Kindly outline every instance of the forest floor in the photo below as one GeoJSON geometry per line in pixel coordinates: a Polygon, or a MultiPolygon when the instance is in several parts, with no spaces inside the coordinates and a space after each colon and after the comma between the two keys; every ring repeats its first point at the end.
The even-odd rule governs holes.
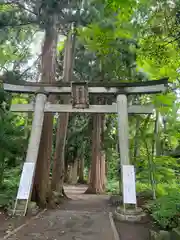
{"type": "MultiPolygon", "coordinates": [[[[15,219],[10,218],[6,219],[5,215],[1,214],[0,217],[0,239],[5,239],[4,236],[13,229],[21,225],[26,221],[29,221],[28,223],[15,234],[7,238],[10,240],[43,240],[47,239],[52,240],[57,240],[61,238],[61,240],[97,240],[101,239],[106,240],[114,240],[114,236],[111,224],[109,218],[109,212],[114,210],[109,203],[109,195],[95,195],[83,194],[87,187],[83,185],[78,185],[76,186],[65,186],[66,195],[71,199],[60,205],[58,209],[52,210],[48,210],[41,215],[31,220],[27,217],[23,218],[15,219]]],[[[118,222],[115,223],[120,236],[120,240],[149,240],[149,228],[151,228],[150,223],[133,224],[118,222]]]]}

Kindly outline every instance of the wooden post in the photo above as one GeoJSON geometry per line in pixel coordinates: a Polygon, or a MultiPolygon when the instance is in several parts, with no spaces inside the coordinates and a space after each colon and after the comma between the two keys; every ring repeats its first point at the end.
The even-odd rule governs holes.
{"type": "Polygon", "coordinates": [[[23,169],[21,176],[19,187],[13,212],[14,215],[17,209],[18,211],[18,205],[20,206],[21,204],[20,211],[23,211],[23,215],[25,215],[27,210],[29,201],[31,197],[32,187],[33,187],[34,177],[36,165],[38,154],[39,149],[42,130],[44,117],[44,109],[47,98],[47,96],[46,92],[40,91],[38,91],[36,96],[33,121],[31,133],[30,137],[27,151],[26,160],[24,164],[23,169]]]}

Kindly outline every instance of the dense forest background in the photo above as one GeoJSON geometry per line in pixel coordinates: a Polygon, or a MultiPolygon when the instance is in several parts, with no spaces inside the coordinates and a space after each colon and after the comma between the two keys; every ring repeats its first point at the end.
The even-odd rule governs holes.
{"type": "MultiPolygon", "coordinates": [[[[79,81],[128,82],[153,80],[169,77],[169,87],[167,93],[154,96],[139,96],[129,99],[129,102],[141,104],[152,103],[156,106],[153,115],[129,115],[129,135],[131,163],[135,165],[137,182],[137,193],[147,193],[154,199],[149,208],[154,218],[163,228],[170,227],[175,224],[180,199],[179,186],[179,172],[178,147],[180,136],[179,100],[180,29],[180,8],[179,1],[158,0],[128,0],[124,1],[92,0],[70,1],[46,0],[19,0],[9,1],[3,0],[0,4],[0,59],[1,79],[14,83],[23,80],[27,81],[51,83],[55,81],[79,81]],[[72,70],[67,73],[66,61],[70,64],[72,70]]],[[[43,137],[47,141],[41,142],[38,159],[37,172],[35,182],[34,197],[43,207],[50,192],[62,192],[63,182],[72,183],[89,183],[88,191],[95,193],[108,192],[119,193],[119,159],[117,133],[117,120],[115,114],[105,115],[53,114],[45,116],[43,132],[43,137]]],[[[16,94],[11,95],[4,92],[1,87],[0,99],[0,206],[4,207],[13,201],[16,195],[23,164],[25,160],[33,114],[27,113],[14,114],[8,110],[11,103],[28,103],[33,101],[33,96],[16,94]]],[[[58,102],[63,100],[58,98],[49,100],[58,102]]],[[[64,103],[69,100],[63,98],[64,103]]]]}

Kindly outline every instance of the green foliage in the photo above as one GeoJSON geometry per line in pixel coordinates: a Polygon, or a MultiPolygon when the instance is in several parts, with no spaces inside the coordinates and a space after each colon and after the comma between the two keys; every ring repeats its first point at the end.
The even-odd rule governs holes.
{"type": "Polygon", "coordinates": [[[4,207],[8,205],[9,201],[13,200],[17,191],[20,175],[20,166],[22,162],[23,157],[27,147],[26,140],[24,137],[24,130],[17,120],[16,116],[9,113],[7,113],[0,117],[0,150],[1,148],[0,155],[0,207],[4,207]]]}
{"type": "MultiPolygon", "coordinates": [[[[163,156],[159,157],[155,157],[152,164],[154,165],[152,167],[155,174],[155,179],[157,184],[162,183],[168,183],[174,179],[176,178],[177,174],[178,167],[179,165],[176,159],[172,158],[168,156],[163,156]]],[[[137,161],[136,168],[137,166],[137,179],[141,180],[142,182],[146,182],[148,181],[149,165],[147,157],[144,156],[144,160],[140,161],[137,161]]]]}
{"type": "Polygon", "coordinates": [[[9,104],[11,100],[11,96],[3,91],[1,87],[0,96],[0,207],[4,207],[8,205],[10,201],[14,199],[17,189],[20,175],[20,171],[19,167],[22,162],[22,159],[27,146],[25,137],[24,136],[24,128],[23,126],[26,121],[22,121],[22,117],[18,116],[18,117],[9,112],[9,104]]]}
{"type": "Polygon", "coordinates": [[[155,200],[149,205],[149,211],[150,211],[153,218],[158,224],[162,229],[171,229],[177,226],[178,222],[179,215],[180,209],[180,204],[179,206],[180,200],[180,194],[178,190],[176,189],[171,189],[166,195],[155,200]]]}
{"type": "MultiPolygon", "coordinates": [[[[156,190],[157,198],[164,196],[173,189],[177,189],[178,190],[179,185],[177,183],[173,182],[171,183],[162,183],[157,185],[156,190]]],[[[143,183],[140,181],[136,181],[136,189],[137,195],[138,195],[144,192],[151,192],[151,199],[152,197],[152,189],[150,184],[148,183],[143,183]]],[[[108,192],[114,193],[118,194],[119,192],[119,183],[117,179],[111,179],[113,180],[108,180],[107,187],[106,185],[107,191],[108,192]]]]}
{"type": "Polygon", "coordinates": [[[106,190],[108,193],[115,194],[119,194],[119,182],[116,180],[117,181],[113,180],[108,180],[108,182],[106,186],[106,190]]]}
{"type": "Polygon", "coordinates": [[[82,157],[85,157],[85,161],[88,162],[89,160],[89,156],[88,156],[90,151],[87,151],[87,149],[89,150],[90,145],[89,147],[90,140],[88,134],[89,136],[89,119],[87,115],[86,117],[79,114],[73,114],[70,118],[68,131],[67,136],[67,142],[66,149],[65,158],[68,163],[70,163],[74,162],[75,159],[78,159],[82,157]]]}
{"type": "Polygon", "coordinates": [[[4,208],[6,207],[13,202],[16,196],[19,183],[21,170],[20,167],[16,167],[9,170],[6,170],[4,174],[3,184],[0,187],[0,208],[4,208]]]}
{"type": "Polygon", "coordinates": [[[108,161],[108,169],[109,169],[107,177],[109,181],[110,180],[111,181],[112,180],[116,180],[120,177],[119,174],[118,170],[119,168],[119,163],[120,165],[118,158],[118,154],[114,151],[110,150],[112,151],[110,152],[109,148],[106,152],[106,157],[108,161]]]}

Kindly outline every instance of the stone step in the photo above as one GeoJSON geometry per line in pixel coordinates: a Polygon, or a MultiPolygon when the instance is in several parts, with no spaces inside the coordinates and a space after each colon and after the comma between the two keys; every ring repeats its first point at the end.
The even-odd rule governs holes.
{"type": "Polygon", "coordinates": [[[16,216],[23,216],[24,212],[24,210],[17,210],[16,209],[15,214],[14,213],[14,209],[8,209],[8,215],[10,216],[14,215],[13,214],[16,216]]]}
{"type": "Polygon", "coordinates": [[[24,211],[26,206],[26,203],[18,203],[16,206],[16,210],[20,210],[24,211]]]}
{"type": "MultiPolygon", "coordinates": [[[[25,209],[26,205],[26,201],[24,200],[18,200],[16,207],[16,209],[14,215],[21,216],[25,215],[24,214],[25,209]]],[[[27,212],[28,212],[33,215],[36,215],[39,210],[39,208],[38,208],[36,203],[34,202],[30,202],[28,205],[28,207],[27,212]]],[[[8,213],[9,215],[13,215],[14,208],[15,204],[14,204],[13,208],[8,209],[8,213]]]]}
{"type": "Polygon", "coordinates": [[[139,222],[145,218],[146,217],[146,213],[140,208],[125,209],[123,207],[119,207],[115,210],[114,215],[116,219],[116,220],[121,221],[135,222],[139,222]]]}

